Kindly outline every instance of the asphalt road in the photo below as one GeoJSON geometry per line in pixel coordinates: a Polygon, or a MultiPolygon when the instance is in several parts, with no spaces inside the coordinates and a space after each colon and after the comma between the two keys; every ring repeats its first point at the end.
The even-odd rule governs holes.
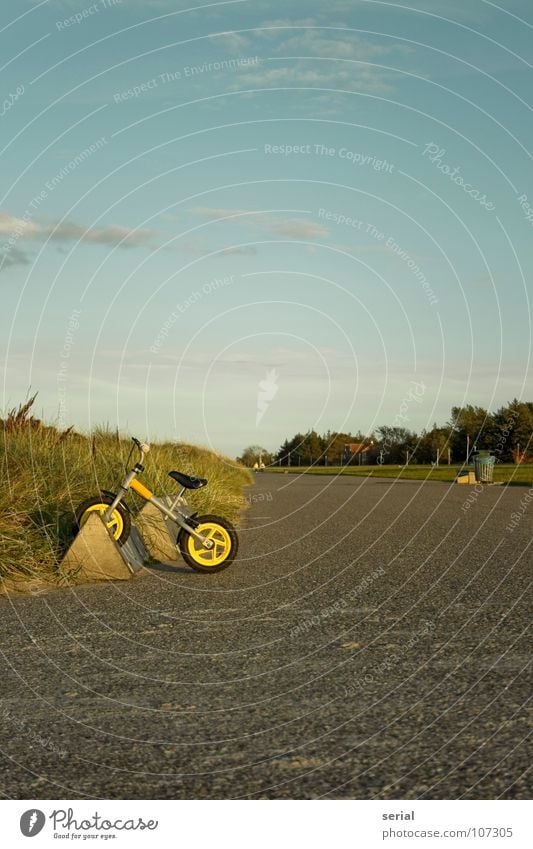
{"type": "Polygon", "coordinates": [[[471,798],[527,798],[528,609],[533,499],[519,512],[528,489],[494,487],[478,492],[472,487],[432,483],[264,474],[247,493],[252,503],[243,523],[240,556],[230,569],[212,577],[164,564],[127,583],[100,584],[1,601],[1,785],[4,797],[36,799],[87,798],[471,798]],[[523,517],[509,530],[514,511],[523,517]]]}

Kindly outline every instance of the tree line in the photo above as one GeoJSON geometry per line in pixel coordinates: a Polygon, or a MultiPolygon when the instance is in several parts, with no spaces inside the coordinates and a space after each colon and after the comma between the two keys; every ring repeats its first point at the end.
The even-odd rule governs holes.
{"type": "Polygon", "coordinates": [[[533,402],[522,402],[515,399],[492,414],[481,406],[452,407],[449,421],[443,426],[434,425],[430,430],[423,429],[421,434],[402,426],[381,425],[371,434],[328,431],[322,435],[312,429],[285,439],[277,451],[271,452],[258,445],[249,445],[237,459],[249,467],[261,459],[267,465],[299,465],[338,466],[350,464],[401,464],[460,463],[467,462],[474,451],[485,449],[495,455],[498,462],[508,463],[533,462],[533,402]]]}

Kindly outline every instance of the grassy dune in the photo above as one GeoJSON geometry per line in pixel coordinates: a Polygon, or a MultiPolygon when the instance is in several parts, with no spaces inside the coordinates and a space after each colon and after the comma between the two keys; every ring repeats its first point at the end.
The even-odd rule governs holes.
{"type": "MultiPolygon", "coordinates": [[[[21,579],[37,579],[54,582],[57,564],[72,538],[73,511],[80,502],[103,489],[115,490],[122,477],[132,444],[130,438],[101,429],[88,436],[69,431],[61,432],[30,417],[30,403],[10,413],[2,423],[2,436],[0,447],[0,587],[21,579]]],[[[155,443],[145,461],[146,471],[140,479],[157,493],[173,493],[177,485],[166,474],[172,469],[207,477],[210,485],[190,496],[190,503],[203,512],[215,512],[235,521],[243,504],[242,488],[252,480],[250,472],[232,460],[207,449],[179,443],[155,443]]],[[[127,497],[131,508],[142,506],[142,500],[133,494],[127,497]]]]}

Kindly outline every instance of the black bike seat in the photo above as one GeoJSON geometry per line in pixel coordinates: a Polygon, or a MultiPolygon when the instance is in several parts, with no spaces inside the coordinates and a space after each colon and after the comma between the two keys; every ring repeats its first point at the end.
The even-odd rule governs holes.
{"type": "Polygon", "coordinates": [[[170,471],[169,476],[179,483],[182,486],[189,489],[197,489],[202,487],[209,483],[207,479],[191,476],[175,471],[170,471]]]}

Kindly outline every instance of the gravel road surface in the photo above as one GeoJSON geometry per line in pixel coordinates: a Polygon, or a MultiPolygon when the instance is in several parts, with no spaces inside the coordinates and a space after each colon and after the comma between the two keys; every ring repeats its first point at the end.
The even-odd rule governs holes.
{"type": "Polygon", "coordinates": [[[158,565],[130,582],[94,585],[1,600],[1,786],[5,797],[36,799],[85,798],[283,798],[474,799],[527,797],[528,601],[533,503],[522,504],[527,488],[480,487],[358,478],[259,474],[246,495],[252,504],[242,521],[240,555],[231,568],[214,576],[198,575],[182,565],[158,565]]]}

